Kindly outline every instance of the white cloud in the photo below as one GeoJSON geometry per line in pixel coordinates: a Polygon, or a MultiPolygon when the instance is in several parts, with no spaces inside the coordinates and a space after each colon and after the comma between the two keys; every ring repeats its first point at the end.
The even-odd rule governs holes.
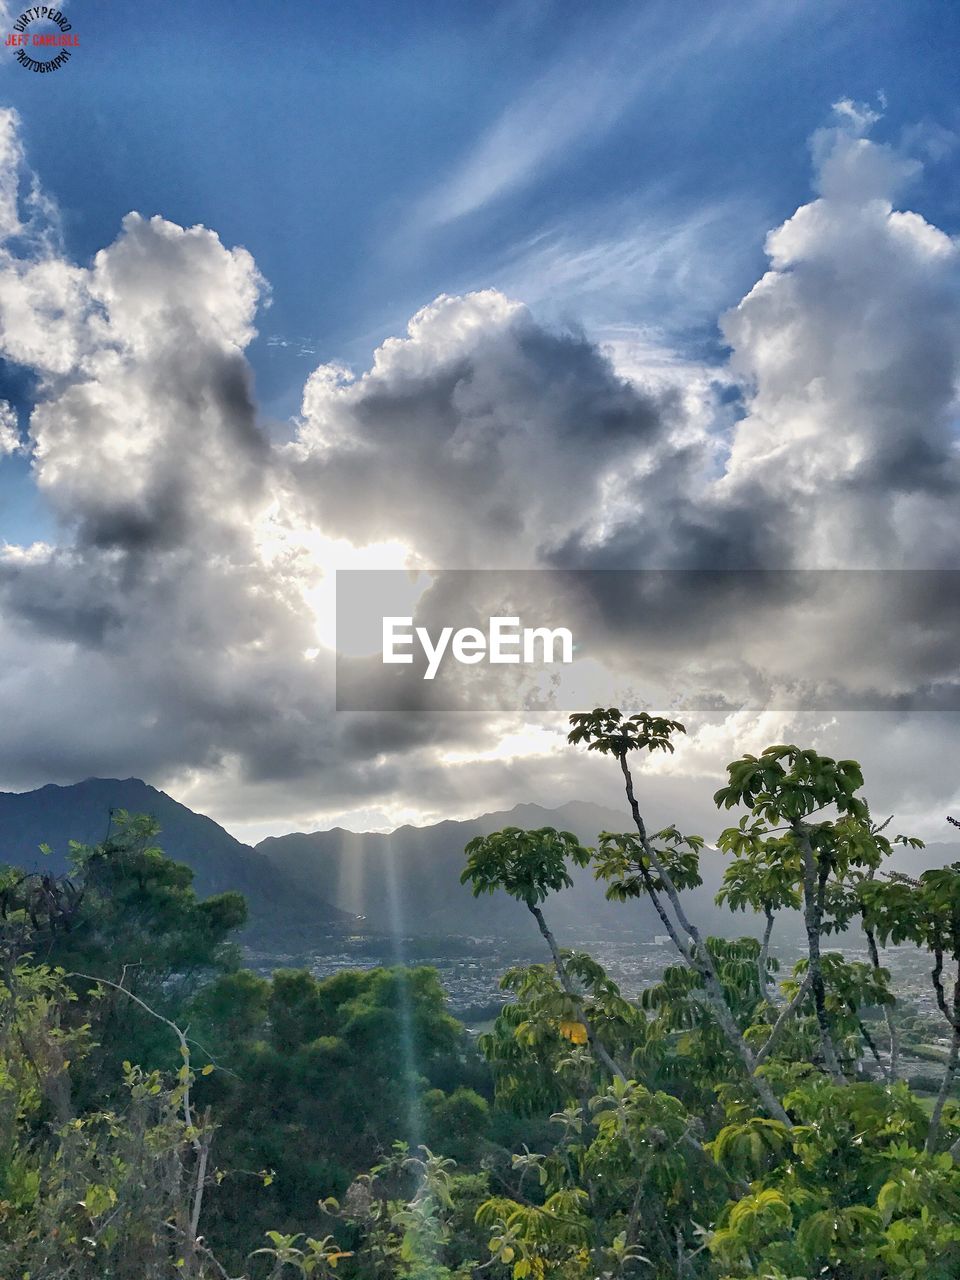
{"type": "MultiPolygon", "coordinates": [[[[384,342],[362,376],[324,365],[307,380],[295,442],[278,448],[262,433],[245,355],[266,290],[249,253],[223,245],[214,232],[131,215],[89,268],[69,262],[42,221],[43,200],[20,201],[9,177],[21,160],[14,116],[0,142],[15,167],[0,180],[0,223],[13,237],[0,252],[0,352],[39,379],[29,430],[36,482],[63,525],[58,546],[8,547],[0,561],[0,711],[27,731],[0,744],[0,775],[9,785],[130,771],[189,783],[192,802],[255,827],[294,814],[331,821],[338,813],[399,815],[477,812],[527,797],[560,803],[574,787],[603,788],[597,767],[558,747],[556,719],[333,715],[329,620],[332,567],[389,557],[391,563],[441,567],[954,564],[958,549],[955,406],[959,341],[956,245],[938,229],[892,202],[915,168],[866,136],[868,114],[848,104],[815,143],[819,195],[769,236],[770,270],[724,322],[731,368],[717,371],[666,353],[648,334],[605,334],[607,353],[590,337],[544,326],[526,306],[494,290],[437,299],[411,319],[407,335],[384,342]],[[716,407],[714,379],[742,381],[747,413],[735,426],[716,407]]],[[[840,743],[844,724],[796,716],[757,717],[724,707],[692,725],[691,741],[657,781],[674,797],[717,770],[724,756],[795,728],[840,743]]],[[[940,719],[934,752],[909,716],[896,741],[931,770],[920,791],[885,773],[880,781],[917,811],[956,790],[949,772],[956,727],[940,719]]],[[[817,632],[804,653],[812,668],[834,656],[833,636],[817,632]]],[[[870,764],[879,737],[851,718],[851,734],[870,764]]],[[[573,286],[599,259],[561,262],[573,286]]],[[[14,443],[12,415],[1,410],[0,448],[14,443]]],[[[874,673],[848,636],[843,657],[874,673]]],[[[640,241],[621,259],[643,269],[640,241]]]]}
{"type": "Polygon", "coordinates": [[[355,381],[338,368],[321,368],[307,381],[299,437],[288,449],[290,486],[306,520],[321,523],[360,544],[397,537],[422,561],[444,567],[522,567],[536,564],[539,552],[559,544],[581,526],[604,518],[602,498],[613,500],[622,473],[649,464],[683,426],[674,386],[643,389],[619,376],[604,355],[584,336],[547,330],[521,305],[492,290],[460,298],[440,297],[413,317],[406,338],[389,340],[376,352],[371,369],[355,381]]]}
{"type": "Polygon", "coordinates": [[[758,487],[777,505],[797,563],[812,567],[934,566],[954,563],[959,549],[955,515],[960,477],[955,421],[960,352],[960,298],[957,244],[915,213],[897,211],[892,202],[898,187],[915,169],[887,147],[862,136],[873,115],[841,103],[838,125],[815,138],[820,198],[801,208],[767,238],[771,269],[722,323],[732,350],[731,367],[748,388],[748,413],[737,429],[721,493],[726,502],[749,501],[758,487]]]}
{"type": "Polygon", "coordinates": [[[6,401],[0,399],[0,457],[20,451],[21,445],[17,415],[12,406],[6,401]]]}
{"type": "Polygon", "coordinates": [[[56,342],[47,343],[48,389],[30,418],[38,485],[64,519],[78,525],[81,538],[98,543],[176,545],[186,541],[189,531],[201,525],[205,536],[240,516],[261,488],[267,446],[257,426],[243,349],[254,336],[252,321],[262,282],[245,250],[226,250],[206,228],[183,229],[161,219],[129,215],[115,244],[97,254],[89,273],[52,261],[42,265],[72,275],[76,288],[64,302],[63,323],[73,333],[68,355],[58,356],[56,342]]]}
{"type": "MultiPolygon", "coordinates": [[[[18,205],[19,186],[23,155],[19,134],[19,117],[12,108],[1,108],[0,113],[0,241],[4,241],[17,234],[21,228],[18,205]]],[[[5,11],[0,8],[0,21],[5,20],[5,11]]]]}

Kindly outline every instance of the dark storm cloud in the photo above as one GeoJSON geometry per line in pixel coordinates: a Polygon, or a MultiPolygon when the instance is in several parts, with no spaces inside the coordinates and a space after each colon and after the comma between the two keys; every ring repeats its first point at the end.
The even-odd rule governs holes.
{"type": "Polygon", "coordinates": [[[491,292],[460,298],[440,298],[413,318],[407,338],[383,345],[371,370],[356,381],[322,369],[307,386],[300,440],[290,450],[290,490],[306,515],[356,540],[397,536],[437,563],[460,567],[475,564],[536,562],[537,548],[552,537],[566,537],[575,521],[595,519],[607,484],[617,484],[621,468],[628,476],[638,459],[668,448],[669,431],[683,416],[675,393],[643,391],[615,373],[608,357],[581,335],[551,331],[537,324],[525,308],[491,292]]]}

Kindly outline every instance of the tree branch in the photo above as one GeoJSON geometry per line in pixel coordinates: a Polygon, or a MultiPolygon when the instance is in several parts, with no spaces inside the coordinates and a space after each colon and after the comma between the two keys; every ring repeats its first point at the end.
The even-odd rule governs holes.
{"type": "Polygon", "coordinates": [[[769,1057],[776,1045],[789,1021],[797,1010],[810,989],[811,979],[809,971],[804,977],[798,989],[790,1001],[782,1010],[774,1025],[770,1036],[758,1052],[756,1056],[756,1063],[758,1067],[769,1057]]]}

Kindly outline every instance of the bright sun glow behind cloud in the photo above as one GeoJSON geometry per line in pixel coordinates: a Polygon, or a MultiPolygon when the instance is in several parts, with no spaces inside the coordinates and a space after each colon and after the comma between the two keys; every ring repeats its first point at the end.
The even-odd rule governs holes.
{"type": "MultiPolygon", "coordinates": [[[[402,570],[411,568],[412,549],[394,538],[357,547],[347,539],[328,536],[315,527],[301,526],[293,527],[286,522],[278,504],[274,504],[266,514],[256,533],[256,545],[264,561],[281,573],[287,571],[296,576],[297,588],[312,614],[318,647],[306,650],[304,657],[314,659],[321,649],[336,650],[336,572],[348,570],[402,570]]],[[[425,587],[420,574],[410,571],[410,605],[414,605],[425,587]]]]}

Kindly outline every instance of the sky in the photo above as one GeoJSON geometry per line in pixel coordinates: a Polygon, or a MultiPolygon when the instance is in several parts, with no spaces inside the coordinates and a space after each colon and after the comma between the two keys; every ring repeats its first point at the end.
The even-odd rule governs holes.
{"type": "MultiPolygon", "coordinates": [[[[81,41],[64,68],[35,76],[0,49],[0,718],[0,788],[16,790],[91,776],[142,776],[245,838],[339,824],[366,830],[575,797],[614,800],[616,778],[563,745],[564,715],[503,706],[414,714],[337,712],[333,692],[333,571],[339,568],[572,569],[597,575],[586,616],[597,629],[598,689],[620,692],[634,637],[606,592],[609,570],[946,570],[960,568],[957,447],[960,13],[949,3],[480,3],[230,4],[129,6],[81,1],[63,7],[81,41]]],[[[799,598],[778,604],[808,681],[830,676],[833,703],[738,696],[770,663],[769,598],[744,606],[745,657],[697,639],[702,684],[719,691],[712,712],[695,703],[681,750],[649,766],[651,793],[705,827],[725,761],[788,735],[864,762],[882,804],[929,838],[946,838],[942,815],[959,802],[954,618],[948,609],[921,634],[889,617],[900,647],[877,656],[875,623],[859,599],[826,621],[799,598]],[[847,697],[866,668],[891,705],[847,697]]],[[[664,656],[693,642],[684,614],[655,636],[664,656]]]]}

